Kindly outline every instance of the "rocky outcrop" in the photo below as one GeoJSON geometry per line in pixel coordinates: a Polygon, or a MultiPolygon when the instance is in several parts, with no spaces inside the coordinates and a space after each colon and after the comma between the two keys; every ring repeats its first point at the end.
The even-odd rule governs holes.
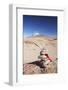
{"type": "Polygon", "coordinates": [[[43,74],[52,73],[57,73],[57,60],[50,62],[45,68],[41,67],[40,62],[41,61],[37,61],[29,63],[23,65],[23,74],[27,75],[30,74],[41,74],[45,73],[43,74]]]}

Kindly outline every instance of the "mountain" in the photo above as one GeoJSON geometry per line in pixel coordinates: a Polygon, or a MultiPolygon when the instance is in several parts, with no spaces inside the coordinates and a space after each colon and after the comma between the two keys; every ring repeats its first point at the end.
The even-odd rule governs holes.
{"type": "Polygon", "coordinates": [[[45,35],[41,34],[33,34],[32,36],[26,37],[24,39],[36,38],[38,38],[36,39],[41,38],[49,40],[57,40],[57,38],[55,37],[45,35]]]}
{"type": "Polygon", "coordinates": [[[47,49],[48,52],[47,52],[53,59],[57,58],[57,39],[55,39],[42,35],[34,35],[36,36],[32,36],[24,39],[24,63],[33,62],[31,61],[36,61],[37,60],[41,50],[42,49],[44,48],[47,49]]]}
{"type": "Polygon", "coordinates": [[[29,37],[25,38],[24,39],[24,45],[23,43],[24,47],[24,48],[21,49],[24,50],[24,59],[23,64],[24,70],[24,74],[32,74],[47,73],[51,73],[54,72],[52,73],[57,72],[56,69],[57,71],[57,66],[56,68],[57,62],[54,66],[54,63],[52,63],[48,66],[50,67],[47,67],[47,72],[46,72],[43,70],[41,70],[41,68],[34,64],[30,64],[28,63],[37,62],[35,61],[39,62],[39,58],[38,58],[40,54],[40,51],[44,48],[45,48],[47,52],[45,53],[48,53],[49,57],[55,62],[55,61],[57,57],[57,38],[53,38],[39,34],[40,35],[33,35],[29,37]]]}

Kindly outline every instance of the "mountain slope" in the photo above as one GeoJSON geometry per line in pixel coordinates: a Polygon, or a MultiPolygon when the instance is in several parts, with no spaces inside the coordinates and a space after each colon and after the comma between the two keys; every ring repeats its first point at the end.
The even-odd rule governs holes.
{"type": "Polygon", "coordinates": [[[41,35],[38,35],[30,37],[24,39],[24,63],[27,63],[32,62],[38,60],[38,57],[42,48],[46,48],[47,50],[47,52],[52,59],[55,60],[57,57],[57,39],[55,39],[41,35]]]}

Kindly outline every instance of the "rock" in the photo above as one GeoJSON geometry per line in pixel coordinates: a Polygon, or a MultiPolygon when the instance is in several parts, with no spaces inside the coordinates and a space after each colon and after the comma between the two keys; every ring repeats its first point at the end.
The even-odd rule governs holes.
{"type": "MultiPolygon", "coordinates": [[[[52,62],[51,61],[48,65],[47,64],[45,68],[42,67],[42,68],[39,66],[34,63],[36,62],[31,62],[33,63],[29,64],[30,63],[24,64],[23,74],[27,75],[25,74],[29,75],[27,74],[41,74],[45,73],[43,74],[52,73],[57,73],[57,60],[56,60],[52,62]]],[[[39,62],[39,61],[38,60],[38,62],[39,62]]],[[[39,65],[40,65],[40,64],[39,63],[39,65]]]]}
{"type": "Polygon", "coordinates": [[[47,67],[46,68],[46,72],[49,73],[57,73],[57,60],[54,61],[49,63],[47,67]]]}
{"type": "Polygon", "coordinates": [[[32,64],[24,64],[24,70],[23,74],[40,74],[41,72],[40,67],[37,66],[32,64]]]}

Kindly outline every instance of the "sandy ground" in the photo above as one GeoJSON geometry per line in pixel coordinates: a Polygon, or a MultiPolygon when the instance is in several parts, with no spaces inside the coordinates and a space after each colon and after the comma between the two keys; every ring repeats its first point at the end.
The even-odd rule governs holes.
{"type": "Polygon", "coordinates": [[[52,59],[52,60],[55,60],[57,58],[57,40],[56,39],[52,39],[48,37],[38,36],[38,37],[29,37],[29,38],[24,39],[24,65],[26,63],[32,62],[38,60],[38,57],[40,55],[40,52],[42,48],[46,48],[47,49],[47,52],[52,59]],[[38,47],[38,46],[40,46],[38,47]],[[39,47],[41,47],[39,48],[39,47]],[[40,49],[41,48],[41,49],[40,49]]]}
{"type": "Polygon", "coordinates": [[[23,67],[24,67],[23,70],[23,74],[35,74],[50,73],[57,73],[57,39],[49,38],[50,37],[38,36],[34,36],[36,37],[31,37],[24,39],[24,54],[23,67]],[[40,65],[40,59],[38,57],[40,54],[41,49],[42,49],[45,48],[46,49],[48,54],[53,61],[49,63],[46,67],[47,68],[41,68],[40,65]]]}

